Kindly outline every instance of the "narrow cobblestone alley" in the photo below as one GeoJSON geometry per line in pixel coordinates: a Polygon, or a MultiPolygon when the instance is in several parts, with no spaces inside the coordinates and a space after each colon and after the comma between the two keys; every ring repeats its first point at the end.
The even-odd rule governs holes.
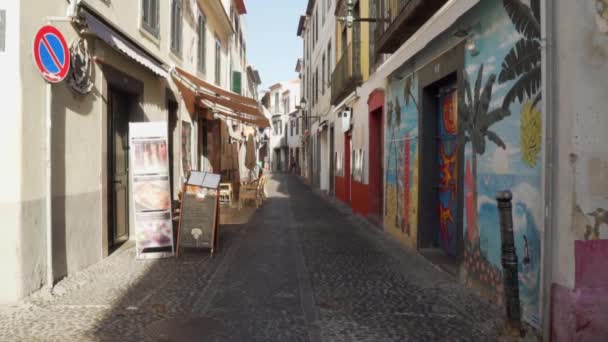
{"type": "Polygon", "coordinates": [[[493,341],[500,312],[420,257],[403,249],[393,241],[317,194],[295,177],[275,174],[267,186],[269,198],[247,224],[221,226],[220,251],[214,258],[191,254],[167,260],[135,261],[133,248],[124,249],[88,269],[60,282],[52,295],[37,293],[18,306],[2,308],[0,312],[0,341],[337,341],[493,341]]]}

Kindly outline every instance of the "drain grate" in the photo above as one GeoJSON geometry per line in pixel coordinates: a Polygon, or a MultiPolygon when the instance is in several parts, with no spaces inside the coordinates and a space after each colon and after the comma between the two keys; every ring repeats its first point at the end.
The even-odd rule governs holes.
{"type": "Polygon", "coordinates": [[[153,341],[163,342],[216,341],[224,341],[231,336],[224,328],[223,324],[219,321],[215,319],[203,317],[188,317],[186,318],[176,318],[158,321],[151,324],[146,327],[146,335],[153,341]]]}

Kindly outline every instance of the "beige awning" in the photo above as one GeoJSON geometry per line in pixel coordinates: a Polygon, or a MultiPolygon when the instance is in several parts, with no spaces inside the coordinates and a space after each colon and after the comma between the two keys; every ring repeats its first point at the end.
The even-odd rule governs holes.
{"type": "Polygon", "coordinates": [[[252,125],[263,128],[270,127],[269,121],[264,115],[261,109],[261,105],[257,100],[240,95],[215,86],[181,69],[176,67],[171,73],[174,80],[186,103],[187,108],[191,114],[195,112],[196,105],[207,108],[215,114],[221,116],[252,125]]]}

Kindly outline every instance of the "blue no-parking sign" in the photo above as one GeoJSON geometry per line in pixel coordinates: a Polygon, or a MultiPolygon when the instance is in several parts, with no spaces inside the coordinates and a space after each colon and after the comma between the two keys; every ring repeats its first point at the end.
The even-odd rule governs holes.
{"type": "Polygon", "coordinates": [[[33,53],[36,65],[44,79],[49,82],[54,83],[60,82],[67,76],[70,66],[70,56],[68,46],[64,37],[58,29],[49,25],[40,28],[37,33],[34,40],[33,53]]]}

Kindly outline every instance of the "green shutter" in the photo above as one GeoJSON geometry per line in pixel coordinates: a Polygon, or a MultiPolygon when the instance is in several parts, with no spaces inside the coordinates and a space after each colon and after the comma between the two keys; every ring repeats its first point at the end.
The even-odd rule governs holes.
{"type": "Polygon", "coordinates": [[[241,94],[242,89],[241,72],[237,71],[233,71],[232,76],[232,91],[238,94],[241,94]]]}

